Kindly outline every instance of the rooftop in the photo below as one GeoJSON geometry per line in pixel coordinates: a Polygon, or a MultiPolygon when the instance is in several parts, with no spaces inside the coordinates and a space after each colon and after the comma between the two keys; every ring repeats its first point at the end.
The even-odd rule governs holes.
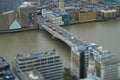
{"type": "Polygon", "coordinates": [[[34,5],[30,2],[24,2],[23,4],[18,7],[33,7],[34,5]]]}
{"type": "Polygon", "coordinates": [[[21,26],[17,20],[16,20],[10,25],[10,29],[17,29],[21,28],[21,26]]]}
{"type": "Polygon", "coordinates": [[[31,53],[25,54],[17,54],[16,58],[21,61],[26,60],[35,59],[41,57],[52,56],[57,54],[55,50],[53,49],[54,50],[49,50],[42,52],[31,53]]]}
{"type": "Polygon", "coordinates": [[[94,43],[90,43],[88,46],[88,48],[93,50],[94,51],[97,56],[98,54],[98,57],[102,59],[107,58],[112,56],[111,52],[110,52],[107,50],[103,50],[103,47],[100,46],[94,43]]]}
{"type": "Polygon", "coordinates": [[[82,51],[80,52],[85,51],[87,50],[86,46],[81,46],[83,45],[75,47],[76,52],[77,51],[82,51]]]}
{"type": "Polygon", "coordinates": [[[116,12],[116,10],[99,10],[104,13],[109,13],[116,12]]]}

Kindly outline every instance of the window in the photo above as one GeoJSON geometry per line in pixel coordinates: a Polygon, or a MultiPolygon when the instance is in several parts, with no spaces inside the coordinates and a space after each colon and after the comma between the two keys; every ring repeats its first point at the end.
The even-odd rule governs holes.
{"type": "Polygon", "coordinates": [[[47,59],[41,59],[41,61],[45,61],[47,59]]]}
{"type": "Polygon", "coordinates": [[[48,61],[48,63],[53,63],[53,61],[48,61]]]}
{"type": "Polygon", "coordinates": [[[54,58],[52,57],[50,58],[47,59],[50,60],[54,58]]]}

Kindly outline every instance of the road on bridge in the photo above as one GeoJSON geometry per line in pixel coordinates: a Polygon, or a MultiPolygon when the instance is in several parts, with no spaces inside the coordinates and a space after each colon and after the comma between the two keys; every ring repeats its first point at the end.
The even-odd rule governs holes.
{"type": "MultiPolygon", "coordinates": [[[[67,40],[68,42],[72,43],[73,46],[70,46],[73,47],[73,46],[80,46],[80,45],[87,46],[87,44],[83,40],[81,40],[77,37],[59,26],[51,22],[47,21],[40,16],[39,16],[39,20],[38,20],[40,24],[44,29],[48,29],[50,30],[49,33],[59,34],[59,36],[56,36],[58,39],[60,35],[62,38],[64,38],[62,39],[64,41],[66,42],[65,40],[67,40]],[[46,26],[47,28],[45,28],[46,26]],[[50,31],[52,31],[50,32],[50,31]],[[64,39],[64,40],[63,39],[64,39]]],[[[54,36],[54,35],[53,35],[54,36]]]]}

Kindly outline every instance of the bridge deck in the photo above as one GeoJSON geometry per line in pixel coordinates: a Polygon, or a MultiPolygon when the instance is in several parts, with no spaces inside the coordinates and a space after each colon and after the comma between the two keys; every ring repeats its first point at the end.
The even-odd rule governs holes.
{"type": "Polygon", "coordinates": [[[64,29],[59,26],[54,24],[50,22],[46,22],[44,19],[43,21],[41,21],[40,25],[52,35],[52,36],[61,40],[68,44],[70,47],[81,46],[79,45],[87,46],[87,43],[82,40],[81,40],[77,37],[64,29]],[[61,31],[61,35],[60,33],[61,31]],[[54,31],[54,29],[55,29],[55,30],[54,31]]]}

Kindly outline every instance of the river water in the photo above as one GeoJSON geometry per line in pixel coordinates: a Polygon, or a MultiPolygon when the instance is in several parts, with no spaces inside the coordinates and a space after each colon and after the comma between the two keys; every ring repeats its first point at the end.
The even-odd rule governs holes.
{"type": "MultiPolygon", "coordinates": [[[[22,54],[30,53],[39,52],[51,49],[56,49],[56,50],[60,55],[63,60],[63,63],[64,67],[70,67],[70,57],[71,49],[68,45],[61,41],[57,39],[53,39],[51,38],[52,36],[47,32],[43,30],[34,30],[32,31],[21,32],[13,33],[0,34],[0,56],[4,57],[9,62],[13,61],[15,56],[19,53],[22,54]]],[[[98,22],[94,22],[78,24],[73,25],[63,26],[63,28],[77,36],[81,39],[86,41],[87,42],[94,42],[104,47],[103,49],[107,49],[113,53],[115,55],[116,55],[120,56],[120,20],[109,20],[111,21],[98,22]]]]}

